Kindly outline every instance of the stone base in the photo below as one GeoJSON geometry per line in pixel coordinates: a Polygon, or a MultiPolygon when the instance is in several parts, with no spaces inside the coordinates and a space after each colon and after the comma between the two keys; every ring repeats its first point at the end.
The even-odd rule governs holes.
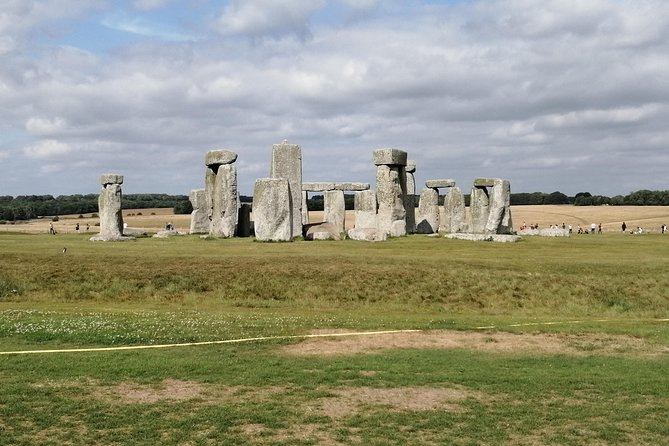
{"type": "Polygon", "coordinates": [[[568,229],[556,228],[558,229],[545,228],[541,229],[529,229],[519,230],[518,233],[520,235],[534,236],[553,237],[569,237],[570,235],[568,229]]]}
{"type": "Polygon", "coordinates": [[[450,233],[452,234],[447,234],[443,237],[450,239],[454,239],[474,241],[488,241],[504,243],[512,242],[516,242],[523,239],[521,237],[516,235],[496,234],[482,234],[460,233],[450,233]]]}
{"type": "Polygon", "coordinates": [[[330,223],[326,222],[324,223],[312,225],[306,230],[305,237],[306,240],[341,240],[345,237],[345,233],[340,233],[336,227],[330,223]]]}
{"type": "Polygon", "coordinates": [[[383,232],[376,229],[366,228],[353,228],[348,231],[348,237],[353,240],[364,241],[385,241],[387,238],[387,234],[383,232]]]}
{"type": "Polygon", "coordinates": [[[91,241],[101,241],[105,242],[110,241],[114,242],[135,240],[135,237],[123,236],[118,236],[114,237],[97,235],[98,236],[94,236],[89,239],[91,241]]]}

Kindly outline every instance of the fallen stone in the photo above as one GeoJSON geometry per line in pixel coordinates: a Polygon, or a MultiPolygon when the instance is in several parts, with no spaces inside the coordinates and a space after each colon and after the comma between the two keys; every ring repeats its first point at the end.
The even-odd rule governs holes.
{"type": "Polygon", "coordinates": [[[326,222],[321,224],[310,225],[306,231],[305,236],[305,240],[340,240],[345,237],[345,233],[340,232],[338,227],[330,223],[326,222]]]}
{"type": "Polygon", "coordinates": [[[499,234],[483,234],[461,233],[454,233],[450,234],[446,234],[444,237],[450,239],[455,239],[473,241],[487,241],[492,242],[507,243],[516,242],[522,240],[522,237],[517,235],[499,234]]]}
{"type": "Polygon", "coordinates": [[[353,228],[348,231],[348,237],[353,240],[364,241],[386,241],[387,237],[386,233],[373,228],[353,228]]]}

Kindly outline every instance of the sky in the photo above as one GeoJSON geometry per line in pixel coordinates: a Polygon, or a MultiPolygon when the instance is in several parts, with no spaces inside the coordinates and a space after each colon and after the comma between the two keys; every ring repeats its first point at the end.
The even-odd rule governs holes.
{"type": "Polygon", "coordinates": [[[195,0],[0,0],[0,195],[61,195],[99,193],[102,173],[124,174],[123,193],[185,194],[204,185],[206,151],[221,148],[238,152],[238,190],[251,196],[256,178],[268,177],[272,145],[287,140],[302,147],[303,181],[375,182],[374,148],[404,149],[416,164],[417,193],[429,179],[453,179],[467,193],[476,177],[508,178],[513,192],[561,192],[572,196],[579,192],[612,196],[644,189],[669,190],[669,2],[662,0],[195,0]]]}

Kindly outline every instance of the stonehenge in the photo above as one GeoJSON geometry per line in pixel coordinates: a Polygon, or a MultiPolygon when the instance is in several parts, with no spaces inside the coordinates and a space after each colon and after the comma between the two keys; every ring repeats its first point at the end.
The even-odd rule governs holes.
{"type": "Polygon", "coordinates": [[[123,230],[124,228],[122,214],[122,191],[121,187],[124,177],[118,174],[102,174],[100,181],[102,188],[98,200],[98,205],[100,220],[100,230],[99,234],[90,238],[91,241],[119,241],[132,239],[129,237],[123,237],[123,230]]]}
{"type": "MultiPolygon", "coordinates": [[[[408,159],[406,151],[394,148],[380,148],[372,151],[372,161],[376,170],[376,189],[371,191],[369,182],[302,182],[302,148],[285,140],[272,146],[269,177],[255,180],[252,204],[239,202],[236,161],[239,156],[234,151],[219,149],[205,152],[204,188],[191,190],[189,198],[192,205],[190,233],[222,238],[255,236],[258,241],[290,241],[302,235],[307,240],[340,240],[348,237],[355,240],[378,241],[410,234],[445,234],[450,238],[505,241],[514,239],[497,236],[514,235],[510,207],[510,181],[497,178],[476,178],[472,186],[468,212],[465,205],[465,196],[453,179],[428,179],[416,205],[416,162],[408,159]],[[324,205],[322,222],[312,224],[309,219],[308,198],[312,192],[323,193],[324,205]],[[354,227],[346,227],[345,192],[354,192],[354,227]],[[440,189],[444,189],[443,205],[440,205],[440,189]]],[[[123,175],[105,173],[101,178],[102,190],[99,197],[100,221],[100,234],[90,240],[124,240],[121,210],[121,187],[123,175]]]]}

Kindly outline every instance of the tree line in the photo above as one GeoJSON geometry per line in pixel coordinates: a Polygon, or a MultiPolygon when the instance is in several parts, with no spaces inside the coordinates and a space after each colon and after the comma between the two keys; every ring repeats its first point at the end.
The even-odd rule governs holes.
{"type": "MultiPolygon", "coordinates": [[[[98,213],[98,194],[74,195],[62,195],[55,197],[51,195],[38,195],[0,196],[0,221],[26,220],[40,217],[98,213]]],[[[533,205],[572,204],[577,206],[626,205],[665,206],[669,205],[669,190],[663,191],[640,190],[624,196],[618,195],[611,197],[581,192],[572,197],[558,191],[550,193],[537,192],[529,193],[511,193],[511,205],[533,205]]],[[[172,208],[176,214],[189,214],[192,210],[192,206],[187,195],[150,194],[123,194],[123,209],[172,208]]],[[[308,199],[309,210],[324,210],[324,195],[314,195],[308,199]]],[[[354,195],[345,194],[345,209],[353,209],[354,195]]],[[[252,203],[252,197],[240,196],[241,202],[252,203]]],[[[469,206],[469,195],[465,195],[465,202],[469,206]]],[[[415,203],[418,204],[418,196],[415,196],[415,203]]],[[[443,203],[442,195],[439,204],[443,203]]]]}

